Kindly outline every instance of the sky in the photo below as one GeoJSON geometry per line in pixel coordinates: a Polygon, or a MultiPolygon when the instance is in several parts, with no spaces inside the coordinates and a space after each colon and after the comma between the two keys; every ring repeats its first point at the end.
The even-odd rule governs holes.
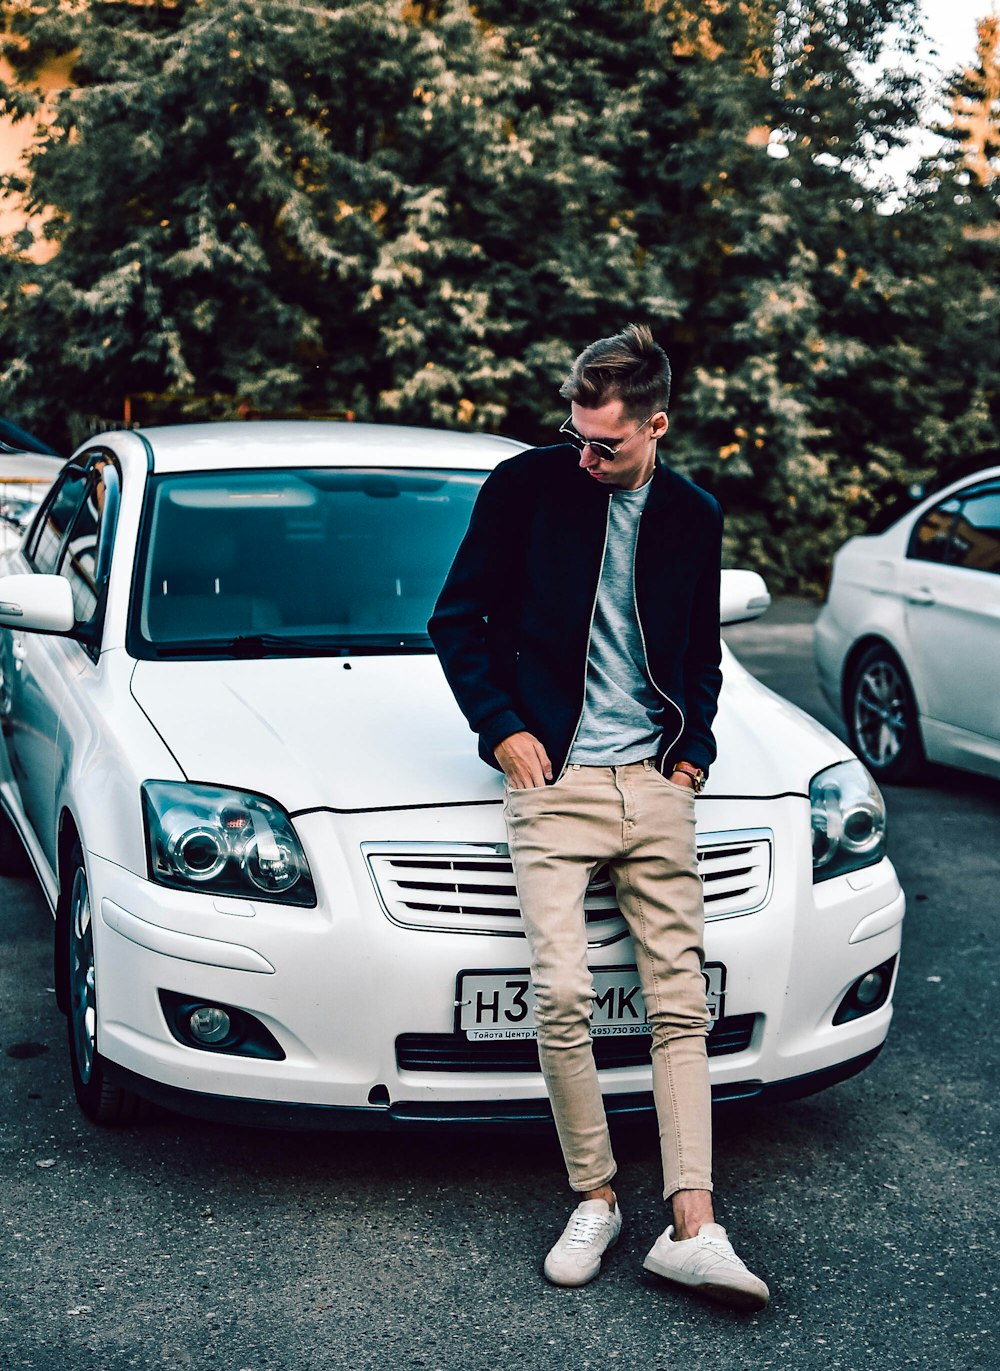
{"type": "MultiPolygon", "coordinates": [[[[937,72],[944,76],[960,65],[973,64],[977,40],[976,23],[994,8],[1000,9],[1000,0],[922,0],[921,7],[928,39],[928,50],[919,64],[929,81],[937,72]]],[[[878,177],[887,177],[901,189],[922,155],[933,151],[936,141],[929,132],[915,133],[905,146],[889,153],[879,164],[878,177]]],[[[890,195],[883,206],[888,212],[897,206],[897,195],[890,195]]],[[[942,106],[924,116],[930,121],[947,113],[942,106]]]]}
{"type": "Polygon", "coordinates": [[[947,72],[960,63],[971,61],[975,52],[977,20],[990,13],[991,0],[923,0],[922,8],[929,37],[941,53],[936,63],[947,72]]]}

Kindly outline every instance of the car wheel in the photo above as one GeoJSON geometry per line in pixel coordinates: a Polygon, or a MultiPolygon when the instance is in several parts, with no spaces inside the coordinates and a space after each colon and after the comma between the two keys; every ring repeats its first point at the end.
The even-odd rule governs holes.
{"type": "Polygon", "coordinates": [[[849,679],[846,704],[846,719],[850,743],[878,782],[899,783],[912,779],[923,763],[924,756],[915,701],[910,683],[899,659],[885,644],[875,644],[865,651],[853,668],[849,679]]]}
{"type": "Polygon", "coordinates": [[[134,1094],[116,1085],[108,1076],[106,1063],[97,1049],[97,987],[92,914],[88,880],[81,847],[77,844],[70,860],[69,895],[63,934],[68,999],[67,1010],[69,1053],[74,1089],[81,1111],[94,1122],[105,1125],[122,1125],[133,1121],[137,1113],[138,1100],[134,1094]]]}

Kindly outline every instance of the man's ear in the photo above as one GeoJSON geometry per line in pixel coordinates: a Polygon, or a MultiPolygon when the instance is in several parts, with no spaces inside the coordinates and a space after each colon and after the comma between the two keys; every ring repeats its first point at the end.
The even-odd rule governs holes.
{"type": "Polygon", "coordinates": [[[669,421],[667,413],[663,412],[655,415],[651,427],[651,433],[654,438],[658,439],[663,437],[666,433],[669,427],[669,421]]]}

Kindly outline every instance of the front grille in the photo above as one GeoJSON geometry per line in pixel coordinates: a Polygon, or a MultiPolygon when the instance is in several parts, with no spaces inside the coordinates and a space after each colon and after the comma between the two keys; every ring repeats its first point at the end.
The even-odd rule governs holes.
{"type": "MultiPolygon", "coordinates": [[[[389,918],[403,926],[446,931],[523,935],[512,867],[506,844],[400,843],[368,843],[361,845],[382,905],[389,918]]],[[[774,833],[768,828],[704,834],[698,836],[698,868],[703,884],[707,921],[749,914],[761,908],[771,896],[774,833]]],[[[615,941],[626,932],[607,865],[598,869],[588,887],[584,907],[590,945],[597,946],[615,941]]]]}
{"type": "MultiPolygon", "coordinates": [[[[535,1039],[468,1041],[463,1033],[441,1034],[411,1034],[399,1035],[396,1040],[397,1065],[401,1071],[492,1072],[540,1072],[535,1039]]],[[[600,1037],[593,1039],[594,1056],[598,1070],[645,1065],[649,1062],[650,1036],[646,1033],[619,1037],[600,1037]]],[[[744,1051],[750,1046],[757,1015],[749,1014],[720,1018],[707,1038],[708,1057],[728,1055],[744,1051]]]]}

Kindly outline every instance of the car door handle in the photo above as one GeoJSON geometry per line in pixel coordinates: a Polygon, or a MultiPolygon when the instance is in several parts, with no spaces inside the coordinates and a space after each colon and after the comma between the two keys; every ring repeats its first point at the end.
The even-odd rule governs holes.
{"type": "Polygon", "coordinates": [[[909,603],[917,605],[932,605],[936,604],[936,597],[932,591],[926,587],[920,587],[906,594],[906,598],[909,603]]]}

